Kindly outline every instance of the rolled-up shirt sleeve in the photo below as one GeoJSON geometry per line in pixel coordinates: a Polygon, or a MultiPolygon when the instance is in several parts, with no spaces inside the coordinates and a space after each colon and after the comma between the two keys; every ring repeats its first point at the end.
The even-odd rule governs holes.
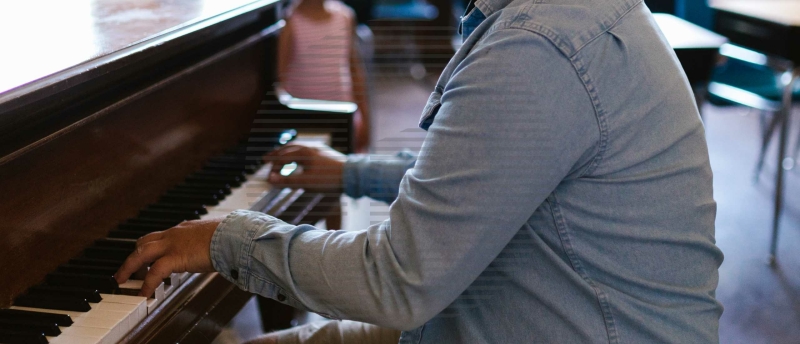
{"type": "Polygon", "coordinates": [[[393,202],[397,197],[400,183],[407,170],[413,167],[416,161],[416,156],[408,150],[404,150],[393,156],[379,155],[364,155],[360,154],[348,156],[343,171],[343,181],[345,194],[356,199],[364,196],[388,203],[393,202]]]}
{"type": "Polygon", "coordinates": [[[596,153],[599,131],[591,100],[571,61],[543,37],[523,30],[506,29],[490,32],[458,66],[443,92],[440,106],[414,166],[406,171],[400,162],[388,162],[381,166],[367,156],[357,156],[348,161],[344,176],[347,193],[353,197],[366,196],[391,202],[395,197],[387,175],[403,175],[387,220],[360,231],[324,231],[308,225],[293,226],[261,213],[238,211],[229,215],[215,231],[210,251],[215,269],[242,288],[332,318],[356,320],[403,330],[417,328],[447,307],[483,272],[560,182],[584,172],[596,153]]]}

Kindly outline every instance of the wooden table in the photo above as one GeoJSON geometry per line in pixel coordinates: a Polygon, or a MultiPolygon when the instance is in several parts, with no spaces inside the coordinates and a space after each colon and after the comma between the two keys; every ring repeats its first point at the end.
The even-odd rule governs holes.
{"type": "Polygon", "coordinates": [[[782,78],[784,89],[782,100],[782,109],[779,113],[780,121],[779,153],[777,159],[776,186],[771,245],[769,258],[770,264],[775,264],[779,225],[783,205],[784,171],[793,168],[795,164],[794,159],[786,157],[786,148],[791,110],[793,86],[800,75],[800,14],[800,2],[793,0],[764,0],[750,1],[740,0],[730,1],[714,1],[711,6],[715,11],[716,20],[715,30],[729,38],[732,43],[767,54],[770,58],[769,64],[785,72],[782,78]]]}

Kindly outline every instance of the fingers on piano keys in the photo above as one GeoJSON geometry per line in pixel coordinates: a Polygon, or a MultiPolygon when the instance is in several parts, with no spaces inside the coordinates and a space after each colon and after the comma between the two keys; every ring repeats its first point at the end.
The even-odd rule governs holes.
{"type": "Polygon", "coordinates": [[[124,221],[105,238],[96,241],[92,246],[85,249],[80,257],[71,259],[48,275],[43,284],[32,287],[16,299],[12,307],[0,310],[0,343],[116,343],[154,310],[190,277],[189,273],[172,274],[156,290],[152,298],[138,297],[146,271],[136,272],[128,282],[118,285],[112,276],[124,261],[135,249],[136,239],[146,234],[167,229],[183,221],[225,214],[236,209],[249,209],[267,212],[287,222],[295,224],[312,223],[310,210],[324,198],[322,194],[305,192],[301,189],[272,190],[262,177],[251,177],[263,165],[260,156],[249,152],[246,146],[239,146],[222,155],[211,159],[199,170],[165,193],[158,202],[142,209],[137,217],[124,221]]]}

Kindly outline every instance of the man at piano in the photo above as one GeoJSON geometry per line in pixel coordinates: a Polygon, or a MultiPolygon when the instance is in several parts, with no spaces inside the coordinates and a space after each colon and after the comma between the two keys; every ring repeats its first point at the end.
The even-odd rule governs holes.
{"type": "Polygon", "coordinates": [[[459,28],[465,43],[446,68],[423,111],[420,126],[428,132],[419,156],[399,155],[393,161],[358,154],[338,160],[309,147],[287,146],[266,157],[278,167],[293,161],[305,166],[302,175],[283,177],[273,173],[272,182],[278,185],[307,186],[326,184],[356,198],[364,196],[391,203],[388,220],[357,231],[325,231],[307,225],[293,226],[261,213],[238,211],[218,220],[186,222],[170,230],[144,236],[116,276],[120,283],[142,266],[153,262],[141,293],[148,294],[167,274],[185,271],[217,271],[242,289],[333,319],[347,319],[293,329],[266,337],[265,342],[337,342],[343,338],[353,342],[454,343],[511,343],[532,342],[575,343],[718,343],[718,323],[723,307],[714,297],[723,253],[715,246],[714,229],[716,206],[704,130],[689,86],[673,53],[640,0],[478,0],[471,4],[459,28]]]}

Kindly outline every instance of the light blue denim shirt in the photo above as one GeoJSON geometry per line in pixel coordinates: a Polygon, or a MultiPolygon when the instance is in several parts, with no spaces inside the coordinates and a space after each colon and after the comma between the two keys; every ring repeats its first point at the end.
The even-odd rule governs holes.
{"type": "Polygon", "coordinates": [[[718,321],[723,309],[714,296],[723,255],[714,242],[715,203],[704,129],[684,73],[646,7],[638,0],[477,0],[476,6],[484,20],[464,20],[466,39],[445,70],[424,108],[420,124],[428,133],[417,160],[407,156],[388,161],[353,155],[345,166],[346,193],[392,202],[388,220],[359,231],[323,231],[307,225],[293,226],[262,214],[238,210],[227,217],[214,234],[211,251],[214,267],[241,288],[332,318],[357,320],[404,330],[401,343],[718,343],[718,321]]]}

